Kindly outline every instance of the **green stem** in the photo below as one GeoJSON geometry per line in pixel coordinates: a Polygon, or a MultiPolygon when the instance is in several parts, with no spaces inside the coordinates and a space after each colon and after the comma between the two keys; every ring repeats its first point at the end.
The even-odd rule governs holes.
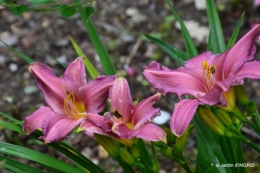
{"type": "Polygon", "coordinates": [[[249,146],[255,150],[260,154],[260,149],[255,143],[250,140],[246,138],[241,134],[241,137],[240,135],[239,139],[249,146]]]}
{"type": "Polygon", "coordinates": [[[180,158],[179,161],[180,166],[184,168],[187,173],[192,173],[192,172],[188,165],[183,156],[183,154],[180,154],[179,157],[180,158]]]}
{"type": "MultiPolygon", "coordinates": [[[[241,141],[238,139],[235,140],[236,144],[236,151],[238,151],[237,154],[237,163],[243,163],[245,162],[244,159],[241,141]]],[[[238,172],[241,173],[246,173],[246,171],[244,167],[238,167],[238,172]]]]}

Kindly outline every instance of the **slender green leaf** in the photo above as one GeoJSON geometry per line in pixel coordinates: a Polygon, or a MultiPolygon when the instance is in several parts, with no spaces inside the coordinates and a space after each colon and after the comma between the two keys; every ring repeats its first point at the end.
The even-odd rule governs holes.
{"type": "Polygon", "coordinates": [[[168,5],[170,8],[172,12],[178,21],[181,27],[181,29],[184,40],[186,48],[187,51],[190,56],[190,57],[194,57],[194,56],[198,55],[198,52],[194,43],[185,25],[178,14],[177,13],[169,1],[170,0],[165,0],[168,5]]]}
{"type": "Polygon", "coordinates": [[[93,7],[89,6],[90,7],[86,7],[85,12],[87,20],[90,16],[91,18],[91,16],[95,11],[93,7]]]}
{"type": "Polygon", "coordinates": [[[61,16],[65,17],[69,17],[75,14],[76,12],[76,10],[72,7],[65,5],[61,5],[59,8],[59,12],[61,16]]]}
{"type": "Polygon", "coordinates": [[[44,154],[40,152],[36,151],[26,148],[20,146],[2,142],[1,144],[0,142],[0,152],[6,154],[14,156],[19,157],[33,161],[34,161],[42,165],[44,165],[51,168],[55,170],[66,172],[82,172],[79,168],[72,166],[67,163],[63,162],[59,160],[44,154]]]}
{"type": "Polygon", "coordinates": [[[153,165],[150,154],[149,153],[146,146],[145,145],[145,144],[142,139],[138,139],[137,146],[140,152],[140,159],[144,161],[143,162],[147,167],[151,167],[152,169],[153,165]]]}
{"type": "Polygon", "coordinates": [[[17,124],[21,125],[24,124],[20,121],[2,112],[0,112],[0,116],[1,115],[6,118],[12,121],[17,124]]]}
{"type": "Polygon", "coordinates": [[[151,141],[152,153],[153,158],[152,156],[153,164],[153,170],[156,170],[156,172],[159,172],[159,164],[158,159],[156,153],[155,147],[153,143],[151,141]]]}
{"type": "MultiPolygon", "coordinates": [[[[103,66],[104,70],[107,75],[112,75],[116,73],[115,67],[114,66],[109,56],[107,51],[104,46],[93,24],[90,19],[87,19],[87,17],[81,5],[79,4],[77,7],[78,11],[85,26],[92,42],[99,57],[103,66]]],[[[77,3],[80,1],[76,0],[72,0],[75,2],[73,3],[77,3]]]]}
{"type": "Polygon", "coordinates": [[[69,37],[70,40],[78,56],[83,57],[83,59],[86,69],[90,75],[92,79],[97,78],[95,77],[99,76],[99,74],[95,67],[93,65],[83,52],[75,41],[72,37],[69,37]]]}
{"type": "Polygon", "coordinates": [[[208,41],[207,50],[210,51],[211,51],[212,46],[211,43],[212,38],[211,31],[209,32],[208,41]]]}
{"type": "Polygon", "coordinates": [[[38,5],[49,4],[54,0],[30,0],[30,4],[33,5],[38,5]]]}
{"type": "Polygon", "coordinates": [[[66,68],[66,65],[62,63],[52,56],[46,52],[39,48],[36,48],[43,53],[48,57],[52,59],[62,66],[62,67],[66,68]]]}
{"type": "Polygon", "coordinates": [[[4,0],[0,0],[0,5],[3,5],[1,4],[5,1],[4,0]]]}
{"type": "Polygon", "coordinates": [[[202,151],[200,150],[205,150],[205,153],[201,154],[203,155],[197,154],[204,157],[207,157],[205,158],[199,158],[196,160],[200,161],[204,160],[203,161],[202,163],[200,162],[204,166],[203,169],[199,166],[197,166],[197,171],[198,173],[202,171],[202,172],[206,172],[210,167],[215,166],[216,166],[219,172],[224,173],[231,173],[231,172],[230,168],[226,167],[218,167],[215,165],[220,164],[227,164],[227,162],[222,152],[219,147],[218,142],[213,136],[211,132],[208,129],[201,121],[197,115],[195,115],[193,119],[193,121],[195,125],[196,134],[199,150],[200,153],[202,151]],[[200,171],[198,171],[199,168],[200,171]]]}
{"type": "Polygon", "coordinates": [[[21,128],[21,126],[15,124],[2,120],[0,120],[0,127],[8,128],[9,129],[13,131],[15,131],[19,133],[24,133],[21,128]]]}
{"type": "Polygon", "coordinates": [[[186,53],[179,49],[175,47],[169,43],[151,36],[145,34],[144,36],[148,39],[153,42],[158,46],[171,57],[177,61],[181,65],[183,65],[185,60],[188,60],[189,59],[189,55],[186,54],[186,53]]]}
{"type": "Polygon", "coordinates": [[[228,49],[232,47],[235,43],[240,29],[244,16],[245,12],[244,14],[243,12],[238,22],[232,35],[228,43],[227,48],[228,49]]]}
{"type": "Polygon", "coordinates": [[[217,11],[214,1],[215,0],[206,0],[207,8],[207,13],[208,17],[209,25],[211,32],[210,31],[211,36],[211,40],[212,50],[213,53],[222,53],[226,50],[226,46],[223,33],[222,28],[219,17],[217,11]]]}
{"type": "Polygon", "coordinates": [[[4,165],[6,169],[12,171],[12,172],[21,173],[44,173],[44,172],[38,169],[22,163],[11,159],[0,155],[0,159],[1,161],[5,161],[5,165],[4,165]]]}
{"type": "MultiPolygon", "coordinates": [[[[62,153],[72,160],[73,161],[92,173],[104,173],[104,171],[87,158],[80,153],[80,152],[64,142],[60,142],[58,143],[52,142],[47,145],[62,153]]],[[[24,134],[25,133],[21,131],[21,126],[19,130],[19,127],[24,124],[20,121],[8,115],[1,112],[0,113],[1,115],[10,120],[20,125],[10,124],[12,123],[2,123],[1,125],[12,130],[14,130],[20,133],[24,134]]],[[[41,134],[43,133],[38,130],[35,130],[30,136],[38,140],[39,136],[43,135],[41,134]]]]}
{"type": "Polygon", "coordinates": [[[28,11],[28,7],[24,5],[21,5],[17,6],[9,7],[10,11],[14,14],[12,15],[21,15],[23,13],[28,11]]]}
{"type": "Polygon", "coordinates": [[[30,63],[34,62],[34,60],[30,58],[16,49],[8,45],[3,41],[0,39],[1,42],[10,49],[14,52],[18,54],[20,56],[26,61],[28,62],[26,63],[32,64],[30,63]]]}

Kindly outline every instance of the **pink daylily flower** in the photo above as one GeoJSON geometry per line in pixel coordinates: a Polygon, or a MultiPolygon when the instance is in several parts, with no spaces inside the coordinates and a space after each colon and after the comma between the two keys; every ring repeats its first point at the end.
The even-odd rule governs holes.
{"type": "Polygon", "coordinates": [[[225,96],[232,86],[243,84],[245,78],[258,79],[260,78],[260,61],[252,61],[254,55],[256,51],[256,48],[254,43],[258,38],[260,34],[260,24],[253,24],[251,30],[232,47],[232,48],[221,54],[213,54],[210,52],[205,52],[185,62],[185,66],[174,70],[171,70],[165,67],[160,68],[159,64],[153,61],[149,66],[145,66],[143,73],[149,83],[160,92],[164,94],[169,93],[177,94],[180,100],[182,96],[187,95],[193,96],[193,98],[187,99],[183,99],[175,105],[175,109],[172,115],[170,123],[172,132],[177,136],[181,136],[184,132],[193,117],[198,105],[208,105],[212,106],[218,104],[224,106],[228,104],[225,96]]]}
{"type": "Polygon", "coordinates": [[[71,63],[70,63],[62,77],[57,77],[51,69],[43,64],[36,62],[32,63],[29,67],[29,72],[35,77],[36,85],[40,90],[48,106],[42,106],[29,116],[28,115],[25,119],[23,130],[28,134],[41,127],[44,135],[39,138],[43,139],[47,143],[54,141],[59,141],[63,139],[76,127],[83,121],[87,119],[89,113],[97,113],[103,110],[107,100],[110,86],[111,87],[116,76],[102,76],[98,77],[89,83],[86,82],[86,74],[82,58],[78,58],[71,63]]]}
{"type": "Polygon", "coordinates": [[[86,133],[97,133],[108,136],[113,137],[120,141],[121,139],[125,139],[140,138],[151,141],[166,141],[166,135],[164,131],[158,126],[152,123],[151,120],[155,117],[159,115],[160,109],[152,106],[154,102],[160,98],[161,94],[159,93],[156,94],[136,104],[132,100],[129,87],[127,81],[123,78],[119,78],[114,81],[114,85],[110,88],[109,97],[111,108],[112,116],[108,112],[101,116],[90,115],[89,120],[97,125],[96,129],[88,129],[89,121],[86,126],[83,122],[81,128],[86,127],[86,133]]]}

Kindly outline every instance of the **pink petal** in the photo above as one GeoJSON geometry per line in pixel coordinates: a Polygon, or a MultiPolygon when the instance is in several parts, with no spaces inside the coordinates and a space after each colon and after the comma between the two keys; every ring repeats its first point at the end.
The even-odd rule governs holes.
{"type": "Polygon", "coordinates": [[[132,98],[131,96],[129,87],[127,82],[126,79],[122,78],[117,78],[114,82],[114,83],[110,90],[109,95],[110,102],[111,106],[111,111],[117,110],[121,115],[122,117],[122,121],[125,122],[130,122],[132,117],[131,116],[131,112],[133,108],[132,102],[132,98]]]}
{"type": "Polygon", "coordinates": [[[45,143],[49,143],[55,141],[60,141],[62,140],[75,128],[85,119],[83,118],[77,119],[77,120],[70,118],[68,118],[63,115],[55,114],[56,113],[51,113],[45,118],[42,127],[44,136],[42,136],[38,139],[43,139],[45,143]]]}
{"type": "Polygon", "coordinates": [[[112,131],[120,137],[123,138],[136,138],[136,137],[139,133],[140,129],[137,129],[133,130],[129,128],[123,123],[117,123],[119,124],[115,124],[112,129],[112,131]]]}
{"type": "Polygon", "coordinates": [[[186,61],[184,66],[188,68],[200,68],[198,69],[202,68],[202,63],[204,59],[204,61],[208,61],[208,60],[212,54],[210,53],[212,52],[207,51],[203,53],[190,59],[186,61]]]}
{"type": "Polygon", "coordinates": [[[106,132],[100,127],[98,126],[94,123],[87,119],[86,119],[81,123],[80,128],[81,129],[83,129],[86,134],[93,138],[94,138],[94,133],[110,137],[117,138],[117,136],[116,135],[112,133],[106,132]]]}
{"type": "Polygon", "coordinates": [[[162,94],[158,93],[154,95],[144,100],[143,100],[135,106],[134,107],[132,123],[133,124],[135,129],[138,128],[144,124],[144,123],[151,122],[154,117],[159,115],[160,113],[159,114],[160,109],[158,108],[154,108],[153,106],[154,102],[158,100],[161,96],[161,95],[162,94]]]}
{"type": "Polygon", "coordinates": [[[107,132],[111,131],[112,127],[112,123],[108,121],[105,120],[103,116],[96,114],[88,113],[88,120],[94,123],[95,125],[96,123],[96,126],[100,127],[106,132],[107,132]]]}
{"type": "Polygon", "coordinates": [[[256,51],[255,41],[257,40],[260,34],[260,25],[258,24],[259,25],[254,25],[254,27],[244,36],[232,47],[225,59],[225,61],[222,67],[224,70],[224,76],[226,76],[230,73],[236,73],[243,64],[245,62],[252,59],[256,51]]]}
{"type": "Polygon", "coordinates": [[[85,107],[87,112],[95,113],[99,113],[100,112],[104,109],[108,95],[110,87],[112,86],[116,76],[100,76],[98,77],[86,85],[79,88],[79,94],[80,100],[84,101],[85,107]]]}
{"type": "Polygon", "coordinates": [[[85,85],[87,83],[86,80],[86,74],[84,64],[82,58],[77,58],[75,61],[71,62],[64,73],[63,77],[64,76],[67,76],[75,81],[78,87],[85,85]]]}
{"type": "Polygon", "coordinates": [[[37,86],[41,91],[44,97],[46,103],[51,107],[53,111],[60,114],[64,113],[63,105],[63,101],[66,96],[66,92],[72,92],[76,93],[77,89],[75,84],[73,80],[65,76],[63,78],[57,77],[55,75],[51,69],[43,64],[37,62],[33,62],[29,67],[29,72],[34,76],[36,83],[37,86]]]}
{"type": "Polygon", "coordinates": [[[41,106],[40,108],[30,115],[26,117],[24,123],[23,127],[23,131],[27,134],[30,134],[35,130],[43,126],[42,125],[42,124],[44,120],[47,116],[53,112],[50,108],[45,106],[41,106]]]}
{"type": "Polygon", "coordinates": [[[198,105],[202,104],[199,100],[195,99],[184,99],[179,102],[180,103],[175,104],[175,109],[172,115],[170,122],[171,129],[173,133],[177,136],[181,136],[185,131],[187,127],[192,119],[198,106],[198,105]]]}
{"type": "Polygon", "coordinates": [[[197,97],[201,97],[205,95],[206,94],[205,83],[205,79],[204,79],[202,74],[203,74],[202,68],[198,69],[180,68],[176,70],[170,70],[165,68],[161,69],[159,64],[155,62],[152,62],[148,67],[144,66],[144,71],[143,73],[146,79],[152,86],[154,88],[158,89],[158,91],[164,94],[168,93],[172,93],[177,94],[181,99],[181,96],[186,94],[191,95],[197,97]]]}
{"type": "Polygon", "coordinates": [[[156,125],[151,123],[148,123],[144,125],[140,128],[139,134],[135,137],[140,138],[141,138],[145,140],[154,141],[159,141],[166,142],[166,135],[163,129],[156,125]]]}
{"type": "Polygon", "coordinates": [[[236,75],[236,79],[241,82],[242,81],[246,78],[255,79],[260,79],[260,62],[258,61],[250,61],[252,62],[248,62],[244,63],[244,64],[235,75],[236,75]]]}

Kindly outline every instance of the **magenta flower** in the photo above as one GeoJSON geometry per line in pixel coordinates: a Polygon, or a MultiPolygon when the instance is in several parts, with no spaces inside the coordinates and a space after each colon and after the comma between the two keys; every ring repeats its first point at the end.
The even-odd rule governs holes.
{"type": "Polygon", "coordinates": [[[198,105],[210,105],[212,106],[218,104],[227,106],[227,98],[230,88],[233,86],[243,84],[245,78],[258,79],[260,78],[260,61],[251,61],[256,50],[254,43],[260,34],[260,25],[253,24],[251,30],[233,46],[233,47],[222,54],[211,54],[211,52],[205,52],[185,62],[185,65],[175,70],[171,70],[165,67],[160,68],[159,64],[153,61],[148,67],[144,66],[144,75],[149,83],[160,92],[164,94],[169,93],[173,93],[178,95],[180,99],[184,95],[189,95],[194,97],[189,99],[184,99],[175,105],[175,109],[172,115],[170,123],[172,132],[177,136],[181,136],[184,132],[193,117],[198,105]]]}
{"type": "Polygon", "coordinates": [[[88,113],[97,113],[103,110],[108,96],[109,90],[113,83],[115,76],[101,76],[87,84],[86,79],[86,75],[82,58],[78,58],[68,66],[62,77],[56,77],[52,70],[48,67],[38,62],[32,63],[29,67],[29,72],[35,77],[36,85],[40,90],[48,106],[42,106],[29,116],[25,118],[23,129],[28,135],[38,128],[42,128],[44,136],[40,137],[42,139],[47,143],[54,141],[59,141],[63,139],[76,127],[84,120],[88,117],[88,113]]]}
{"type": "Polygon", "coordinates": [[[110,89],[109,95],[109,99],[111,104],[111,108],[112,116],[108,112],[103,116],[99,116],[91,115],[88,119],[97,125],[96,129],[89,129],[88,127],[90,123],[88,122],[81,127],[82,128],[86,127],[86,133],[89,134],[89,132],[93,133],[93,132],[112,137],[119,139],[117,140],[124,139],[141,138],[146,140],[155,141],[166,141],[166,135],[164,131],[158,126],[152,123],[151,121],[154,117],[159,115],[160,109],[152,106],[154,102],[160,98],[161,94],[158,93],[138,103],[133,103],[131,96],[129,87],[127,81],[123,78],[119,78],[115,80],[113,85],[110,89]],[[103,122],[101,119],[103,118],[103,122]]]}

